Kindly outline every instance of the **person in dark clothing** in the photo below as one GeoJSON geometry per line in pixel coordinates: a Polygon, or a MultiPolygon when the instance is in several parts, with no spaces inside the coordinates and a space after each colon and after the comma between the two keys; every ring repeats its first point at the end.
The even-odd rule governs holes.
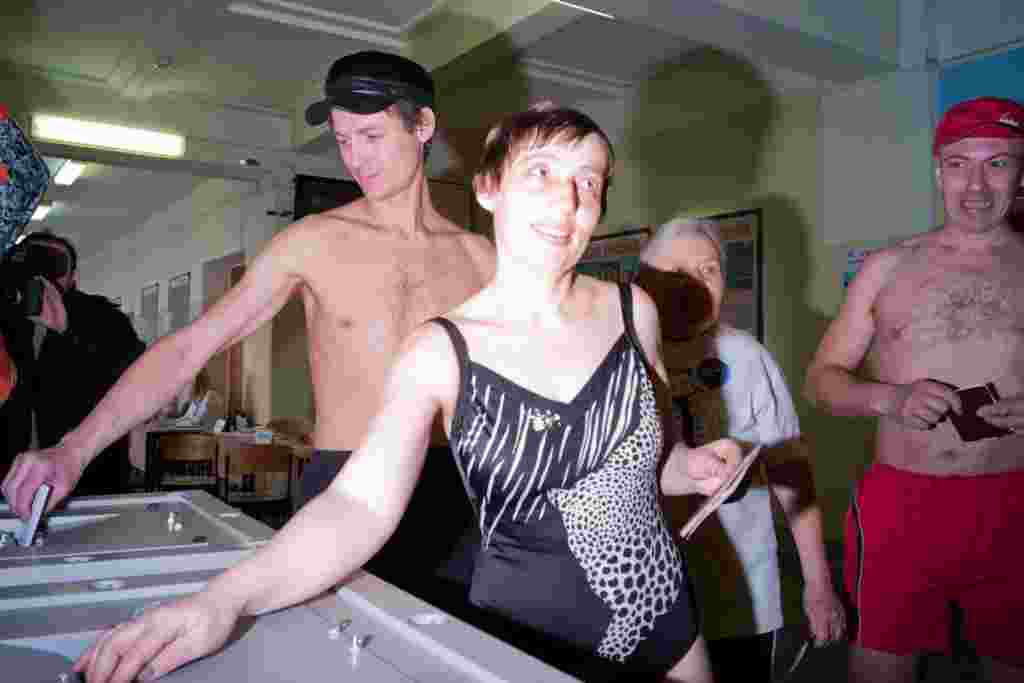
{"type": "MultiPolygon", "coordinates": [[[[9,355],[18,371],[18,380],[8,399],[0,407],[0,476],[6,473],[17,454],[29,448],[48,447],[57,443],[86,416],[122,373],[145,350],[145,344],[138,338],[127,316],[105,297],[84,293],[77,289],[77,253],[69,241],[52,233],[38,232],[27,236],[15,249],[33,252],[28,260],[35,266],[35,277],[43,280],[43,307],[39,315],[28,317],[9,311],[0,316],[0,329],[9,355]]],[[[87,466],[74,492],[78,495],[93,495],[125,492],[129,470],[128,439],[122,438],[114,443],[87,466]]]]}

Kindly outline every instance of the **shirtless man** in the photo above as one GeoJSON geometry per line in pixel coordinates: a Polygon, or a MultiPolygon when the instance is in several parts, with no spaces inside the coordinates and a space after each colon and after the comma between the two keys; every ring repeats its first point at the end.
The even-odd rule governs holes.
{"type": "MultiPolygon", "coordinates": [[[[1,490],[18,515],[27,518],[33,493],[43,481],[54,485],[50,508],[71,493],[86,464],[102,449],[170,401],[216,352],[240,341],[273,317],[294,294],[301,294],[308,326],[310,364],[317,412],[314,443],[318,451],[304,473],[303,492],[307,499],[327,486],[349,450],[356,448],[380,404],[385,375],[404,336],[425,320],[452,309],[479,290],[494,273],[493,247],[485,238],[464,231],[440,215],[432,205],[424,171],[425,155],[436,126],[433,80],[420,65],[396,55],[370,51],[352,54],[335,61],[326,77],[325,99],[308,107],[305,118],[311,126],[329,122],[344,165],[366,196],[350,204],[302,219],[274,237],[249,266],[243,280],[192,325],[155,343],[122,377],[90,415],[55,448],[19,454],[1,490]]],[[[449,453],[432,450],[427,470],[436,465],[460,497],[464,497],[449,453]]]]}
{"type": "Polygon", "coordinates": [[[1024,106],[1008,100],[982,98],[956,105],[947,112],[935,131],[936,176],[943,198],[947,222],[941,227],[870,255],[849,290],[841,311],[828,330],[807,373],[807,396],[837,415],[878,416],[876,460],[859,485],[848,520],[846,582],[861,617],[850,664],[852,681],[912,681],[917,654],[949,650],[951,603],[963,610],[965,635],[985,661],[990,681],[1024,681],[1024,657],[1016,627],[1024,617],[1024,584],[1020,581],[1021,529],[1024,524],[1024,436],[1016,433],[1024,427],[1024,236],[1010,230],[1006,217],[1024,176],[1024,106]],[[991,383],[1001,399],[979,409],[974,427],[957,428],[974,410],[955,390],[991,383]]]}

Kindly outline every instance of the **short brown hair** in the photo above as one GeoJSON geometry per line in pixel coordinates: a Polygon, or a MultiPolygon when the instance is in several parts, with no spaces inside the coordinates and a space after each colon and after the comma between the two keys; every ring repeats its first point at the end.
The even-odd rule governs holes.
{"type": "Polygon", "coordinates": [[[607,189],[610,183],[614,161],[613,145],[605,133],[596,122],[587,115],[575,109],[556,106],[553,102],[545,101],[534,104],[524,111],[506,116],[490,130],[485,140],[482,158],[474,178],[474,188],[478,191],[483,187],[500,185],[505,171],[516,155],[523,150],[545,145],[555,140],[576,143],[591,134],[597,135],[603,142],[607,150],[608,164],[602,202],[602,216],[605,210],[607,189]]]}

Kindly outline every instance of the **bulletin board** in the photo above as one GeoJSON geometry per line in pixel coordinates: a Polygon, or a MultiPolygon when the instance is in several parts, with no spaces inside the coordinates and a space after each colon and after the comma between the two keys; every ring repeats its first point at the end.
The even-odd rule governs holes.
{"type": "Polygon", "coordinates": [[[714,223],[719,229],[725,253],[726,287],[720,318],[724,322],[738,329],[745,330],[764,342],[764,325],[762,233],[762,210],[754,209],[708,216],[698,219],[714,223]]]}
{"type": "Polygon", "coordinates": [[[629,282],[639,267],[639,258],[651,234],[650,228],[636,228],[608,235],[604,235],[592,238],[588,247],[577,266],[577,272],[613,282],[629,282]]]}

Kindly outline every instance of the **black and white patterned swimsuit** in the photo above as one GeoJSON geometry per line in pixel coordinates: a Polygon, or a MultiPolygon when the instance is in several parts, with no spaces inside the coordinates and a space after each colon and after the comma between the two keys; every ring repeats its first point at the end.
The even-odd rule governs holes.
{"type": "Polygon", "coordinates": [[[615,668],[615,663],[662,672],[685,655],[697,636],[697,620],[684,561],[664,521],[659,502],[658,475],[663,435],[652,382],[633,328],[631,289],[621,286],[625,330],[576,397],[567,403],[545,398],[470,360],[463,336],[449,320],[438,319],[451,337],[460,360],[461,386],[452,426],[452,448],[477,511],[482,543],[474,571],[470,599],[476,605],[494,611],[615,668]]]}

